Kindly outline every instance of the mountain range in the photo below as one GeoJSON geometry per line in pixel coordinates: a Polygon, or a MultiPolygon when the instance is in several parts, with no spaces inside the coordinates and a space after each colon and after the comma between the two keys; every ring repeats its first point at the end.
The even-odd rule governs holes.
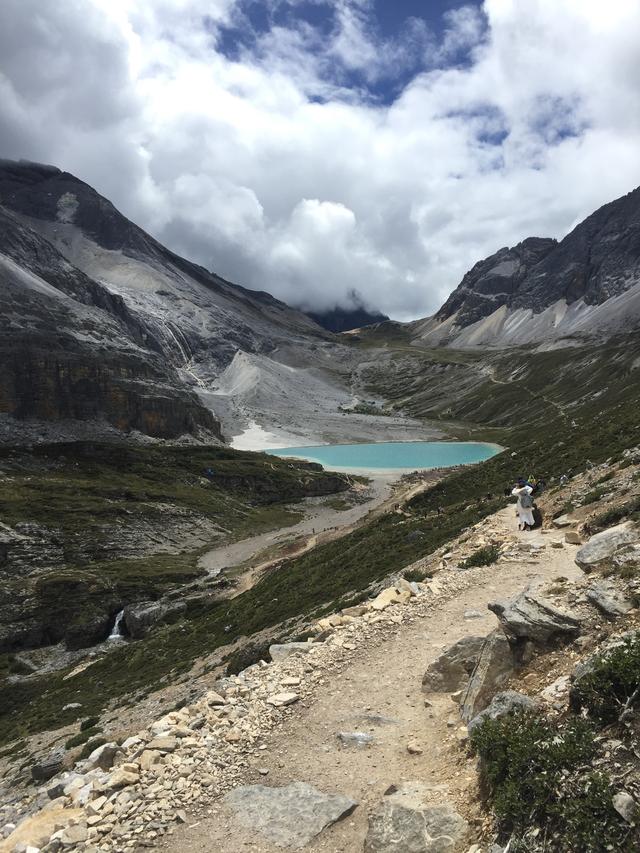
{"type": "MultiPolygon", "coordinates": [[[[355,407],[371,383],[362,381],[377,361],[374,348],[353,346],[358,335],[337,335],[319,324],[338,330],[358,323],[355,317],[306,315],[265,293],[244,289],[174,254],[117,211],[113,205],[84,182],[52,166],[3,160],[0,164],[0,302],[4,319],[0,347],[4,368],[0,382],[0,442],[7,444],[103,435],[224,441],[259,424],[277,430],[300,416],[291,443],[342,437],[340,412],[355,407]],[[313,413],[315,432],[305,424],[313,413]]],[[[474,266],[434,316],[402,325],[363,310],[359,322],[377,324],[379,353],[383,360],[386,336],[400,334],[411,347],[468,350],[523,346],[562,348],[635,330],[640,319],[640,188],[596,211],[563,239],[529,238],[511,248],[503,248],[474,266]]],[[[370,428],[354,415],[348,423],[352,438],[369,438],[370,428]]]]}

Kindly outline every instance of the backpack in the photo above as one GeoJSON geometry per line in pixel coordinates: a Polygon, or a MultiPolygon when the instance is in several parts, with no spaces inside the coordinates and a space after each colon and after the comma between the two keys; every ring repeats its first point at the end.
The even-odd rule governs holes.
{"type": "Polygon", "coordinates": [[[532,509],[534,505],[533,497],[529,494],[525,494],[520,497],[520,504],[523,509],[532,509]]]}

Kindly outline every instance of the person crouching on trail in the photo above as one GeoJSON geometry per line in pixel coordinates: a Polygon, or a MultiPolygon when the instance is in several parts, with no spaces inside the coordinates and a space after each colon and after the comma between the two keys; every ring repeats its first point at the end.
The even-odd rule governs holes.
{"type": "Polygon", "coordinates": [[[517,513],[519,521],[518,529],[526,531],[533,529],[535,522],[533,514],[534,504],[532,496],[532,487],[523,479],[519,479],[513,489],[511,494],[517,498],[517,513]]]}

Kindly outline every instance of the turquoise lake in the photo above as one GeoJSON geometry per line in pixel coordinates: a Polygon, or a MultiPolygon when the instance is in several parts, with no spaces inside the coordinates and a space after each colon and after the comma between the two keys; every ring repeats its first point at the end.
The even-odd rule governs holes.
{"type": "Polygon", "coordinates": [[[269,454],[287,458],[298,458],[319,463],[331,470],[355,471],[360,470],[381,471],[407,471],[446,467],[479,462],[490,458],[501,450],[500,446],[478,442],[423,442],[391,442],[313,446],[270,449],[264,452],[269,454]]]}

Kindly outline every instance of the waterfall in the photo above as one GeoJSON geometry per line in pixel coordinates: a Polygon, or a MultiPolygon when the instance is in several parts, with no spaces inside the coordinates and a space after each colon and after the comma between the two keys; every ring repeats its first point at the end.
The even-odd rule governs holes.
{"type": "Polygon", "coordinates": [[[108,638],[109,641],[120,641],[124,639],[124,636],[121,629],[121,625],[124,615],[124,610],[121,610],[116,616],[113,628],[108,638]]]}

